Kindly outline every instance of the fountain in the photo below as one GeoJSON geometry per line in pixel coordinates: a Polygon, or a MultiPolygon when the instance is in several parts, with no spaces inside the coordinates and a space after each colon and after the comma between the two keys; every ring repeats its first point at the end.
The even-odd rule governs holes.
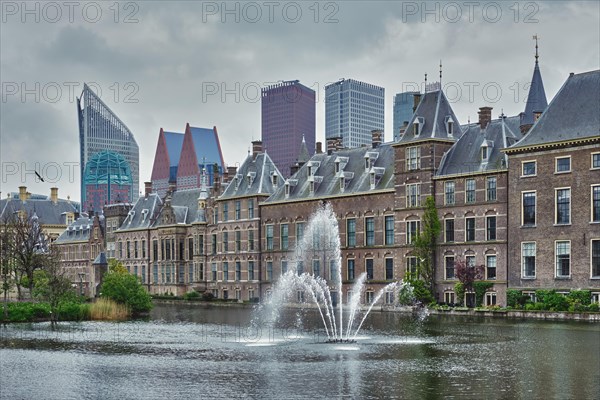
{"type": "Polygon", "coordinates": [[[381,289],[374,295],[365,312],[361,307],[361,300],[365,287],[366,273],[362,273],[355,281],[352,287],[352,295],[346,307],[342,306],[342,269],[338,223],[330,203],[326,203],[318,208],[308,222],[303,237],[297,244],[290,261],[291,267],[283,273],[273,288],[270,299],[261,310],[263,317],[267,314],[271,321],[277,321],[281,311],[295,293],[300,293],[297,300],[314,305],[321,318],[328,343],[355,342],[357,335],[371,310],[386,292],[393,293],[394,304],[401,298],[412,298],[412,287],[404,282],[392,282],[381,289]],[[344,307],[347,311],[347,321],[344,321],[344,307]],[[305,271],[307,265],[312,267],[305,271]],[[324,278],[329,274],[329,280],[324,278]],[[309,294],[306,298],[303,293],[309,294]]]}

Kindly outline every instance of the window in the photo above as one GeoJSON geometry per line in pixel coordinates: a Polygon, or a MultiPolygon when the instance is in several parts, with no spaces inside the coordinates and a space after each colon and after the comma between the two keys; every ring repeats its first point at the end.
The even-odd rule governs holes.
{"type": "MultiPolygon", "coordinates": [[[[188,239],[188,260],[193,260],[193,239],[194,238],[190,237],[188,239]]],[[[142,245],[145,246],[145,241],[144,242],[143,240],[142,245]]]]}
{"type": "Polygon", "coordinates": [[[241,279],[241,263],[240,261],[236,261],[235,264],[235,279],[236,281],[240,281],[241,279]]]}
{"type": "Polygon", "coordinates": [[[455,202],[455,182],[451,181],[449,182],[445,182],[445,204],[448,205],[453,205],[455,202]]]}
{"type": "Polygon", "coordinates": [[[319,277],[317,276],[321,276],[320,263],[320,261],[318,260],[313,260],[313,275],[319,277]]]}
{"type": "Polygon", "coordinates": [[[254,217],[254,203],[253,199],[249,199],[248,202],[248,217],[249,219],[253,219],[254,217]]]}
{"type": "Polygon", "coordinates": [[[390,290],[389,290],[385,292],[385,304],[393,304],[394,302],[394,291],[390,290]]]}
{"type": "Polygon", "coordinates": [[[252,229],[248,231],[248,247],[249,251],[254,251],[254,229],[253,231],[252,229]]]}
{"type": "Polygon", "coordinates": [[[466,261],[466,266],[471,268],[475,267],[475,256],[473,255],[467,255],[465,259],[466,261]]]}
{"type": "Polygon", "coordinates": [[[299,243],[302,239],[304,235],[304,223],[302,222],[297,222],[296,225],[296,242],[299,243]]]}
{"type": "Polygon", "coordinates": [[[600,222],[600,185],[596,185],[591,187],[591,195],[592,199],[591,201],[592,205],[591,210],[592,215],[591,218],[593,222],[600,222]]]}
{"type": "Polygon", "coordinates": [[[373,303],[374,299],[374,292],[372,291],[368,291],[366,292],[365,293],[365,302],[366,304],[370,304],[373,303]]]}
{"type": "Polygon", "coordinates": [[[211,245],[212,249],[212,253],[214,256],[217,252],[217,234],[212,234],[212,241],[211,245]]]}
{"type": "Polygon", "coordinates": [[[592,169],[595,169],[600,168],[600,153],[593,153],[592,156],[592,169]]]}
{"type": "Polygon", "coordinates": [[[486,257],[486,279],[489,280],[495,280],[496,278],[496,274],[497,256],[495,255],[489,255],[487,256],[486,257]]]}
{"type": "Polygon", "coordinates": [[[236,252],[240,252],[241,250],[241,232],[240,230],[236,230],[235,233],[235,244],[236,252]]]}
{"type": "Polygon", "coordinates": [[[213,210],[213,218],[215,225],[218,221],[218,208],[216,205],[213,210]]]}
{"type": "Polygon", "coordinates": [[[282,224],[280,228],[280,232],[281,238],[280,246],[281,250],[288,250],[288,235],[289,229],[288,224],[282,224]]]}
{"type": "Polygon", "coordinates": [[[223,263],[223,275],[222,279],[223,281],[227,281],[229,280],[228,271],[228,262],[226,261],[224,262],[223,263]]]}
{"type": "Polygon", "coordinates": [[[281,263],[281,273],[282,275],[286,273],[287,273],[288,268],[288,264],[287,260],[282,260],[281,263]]]}
{"type": "Polygon", "coordinates": [[[454,260],[454,256],[446,256],[445,259],[445,276],[446,280],[455,279],[455,271],[454,260]]]}
{"type": "Polygon", "coordinates": [[[226,231],[222,233],[222,238],[223,244],[222,242],[223,248],[223,252],[228,252],[228,232],[226,231]]]}
{"type": "Polygon", "coordinates": [[[413,256],[409,256],[411,257],[407,257],[406,270],[407,273],[411,275],[411,277],[417,277],[418,263],[418,258],[413,256]]]}
{"type": "Polygon", "coordinates": [[[468,203],[474,203],[476,200],[476,183],[475,179],[467,179],[465,185],[465,202],[468,203]]]}
{"type": "Polygon", "coordinates": [[[522,278],[535,278],[536,272],[536,242],[523,242],[521,248],[522,246],[522,278]]]}
{"type": "Polygon", "coordinates": [[[118,243],[119,258],[122,259],[123,257],[123,244],[120,240],[118,243]]]}
{"type": "Polygon", "coordinates": [[[448,242],[454,242],[454,219],[445,219],[445,241],[448,242]]]}
{"type": "Polygon", "coordinates": [[[248,280],[255,280],[255,265],[254,261],[249,261],[248,264],[248,280]]]}
{"type": "Polygon", "coordinates": [[[355,260],[353,259],[348,259],[347,262],[347,278],[350,282],[351,281],[355,279],[355,260]]]}
{"type": "Polygon", "coordinates": [[[530,302],[535,303],[537,302],[537,298],[535,292],[533,291],[523,291],[522,294],[524,296],[528,296],[530,302]]]}
{"type": "Polygon", "coordinates": [[[204,235],[198,235],[197,253],[201,255],[204,255],[204,235]]]}
{"type": "Polygon", "coordinates": [[[600,239],[595,239],[591,241],[591,278],[600,278],[600,239]]]}
{"type": "Polygon", "coordinates": [[[486,240],[488,241],[492,241],[496,240],[496,229],[497,217],[495,216],[489,216],[487,217],[486,218],[486,240]]]}
{"type": "Polygon", "coordinates": [[[465,241],[469,242],[471,241],[475,241],[475,218],[473,217],[468,217],[470,218],[465,218],[465,241]]]}
{"type": "Polygon", "coordinates": [[[385,245],[393,245],[394,243],[394,216],[385,216],[385,245]]]}
{"type": "Polygon", "coordinates": [[[416,183],[414,184],[407,184],[406,187],[406,204],[407,208],[420,206],[420,184],[416,183]]]}
{"type": "Polygon", "coordinates": [[[556,248],[555,252],[556,256],[556,277],[561,278],[570,276],[570,241],[556,241],[556,248]]]}
{"type": "Polygon", "coordinates": [[[223,203],[223,208],[222,212],[223,217],[223,221],[228,221],[228,203],[223,203]]]}
{"type": "Polygon", "coordinates": [[[487,178],[486,189],[486,197],[487,201],[496,201],[497,197],[497,178],[495,177],[489,177],[487,178]]]}
{"type": "Polygon", "coordinates": [[[420,221],[409,221],[406,223],[407,227],[406,231],[407,237],[406,235],[407,244],[412,244],[417,237],[418,237],[420,230],[420,221]]]}
{"type": "Polygon", "coordinates": [[[153,283],[156,284],[158,283],[158,266],[159,265],[155,264],[153,266],[153,283]]]}
{"type": "Polygon", "coordinates": [[[212,277],[212,281],[217,281],[217,265],[216,263],[212,263],[211,267],[212,277]]]}
{"type": "Polygon", "coordinates": [[[374,218],[372,217],[366,217],[365,220],[365,227],[366,231],[365,244],[367,246],[373,246],[375,245],[374,236],[374,218]]]}
{"type": "Polygon", "coordinates": [[[347,293],[347,302],[349,305],[352,301],[353,296],[353,292],[352,290],[348,290],[347,293]]]}
{"type": "Polygon", "coordinates": [[[406,169],[409,170],[415,170],[420,168],[420,147],[416,146],[418,147],[408,147],[406,150],[406,169]]]}
{"type": "Polygon", "coordinates": [[[138,259],[138,242],[136,239],[134,242],[134,258],[138,259]]]}
{"type": "Polygon", "coordinates": [[[273,225],[267,225],[266,228],[266,249],[272,251],[273,249],[273,225]]]}
{"type": "Polygon", "coordinates": [[[298,261],[296,265],[296,271],[298,276],[302,275],[304,272],[304,262],[302,261],[298,261]]]}
{"type": "Polygon", "coordinates": [[[374,260],[372,259],[366,259],[365,262],[367,276],[367,280],[371,280],[374,279],[373,270],[373,266],[374,260]]]}
{"type": "Polygon", "coordinates": [[[356,245],[356,222],[354,218],[350,219],[347,219],[347,247],[355,247],[356,245]]]}
{"type": "Polygon", "coordinates": [[[131,258],[131,248],[130,243],[131,245],[130,241],[127,241],[126,244],[126,254],[128,259],[131,258]]]}
{"type": "Polygon", "coordinates": [[[486,300],[486,305],[488,306],[492,306],[496,305],[497,301],[497,297],[495,292],[487,292],[485,296],[486,300]]]}
{"type": "Polygon", "coordinates": [[[266,279],[267,281],[271,281],[273,276],[273,265],[272,261],[267,261],[266,266],[266,279]]]}
{"type": "Polygon", "coordinates": [[[481,147],[481,157],[482,161],[487,161],[488,157],[488,146],[486,145],[481,147]]]}
{"type": "Polygon", "coordinates": [[[536,222],[536,192],[522,192],[522,217],[523,219],[522,224],[525,226],[535,226],[536,222]]]}
{"type": "Polygon", "coordinates": [[[393,258],[386,258],[385,261],[385,279],[388,280],[392,280],[394,276],[393,269],[393,258]]]}
{"type": "Polygon", "coordinates": [[[522,176],[535,176],[537,173],[537,165],[536,161],[525,161],[523,162],[522,163],[522,176]]]}
{"type": "Polygon", "coordinates": [[[565,189],[556,189],[556,206],[555,210],[556,214],[555,221],[556,224],[570,224],[570,187],[565,189]]]}
{"type": "Polygon", "coordinates": [[[455,303],[455,294],[453,291],[449,291],[444,293],[444,300],[447,305],[454,305],[455,303]]]}
{"type": "Polygon", "coordinates": [[[566,157],[558,157],[555,159],[556,165],[555,172],[558,173],[563,173],[570,172],[571,168],[571,160],[570,156],[566,157]]]}
{"type": "Polygon", "coordinates": [[[338,270],[336,267],[336,261],[332,259],[329,262],[329,272],[330,280],[333,282],[337,282],[339,281],[339,277],[337,272],[338,270]]]}
{"type": "Polygon", "coordinates": [[[185,279],[185,270],[184,265],[180,265],[178,268],[178,282],[180,283],[184,283],[185,279]]]}
{"type": "Polygon", "coordinates": [[[591,302],[592,304],[596,303],[600,304],[600,292],[592,292],[591,295],[591,302]]]}
{"type": "Polygon", "coordinates": [[[241,203],[238,199],[236,202],[235,200],[235,220],[239,220],[241,217],[241,203]]]}

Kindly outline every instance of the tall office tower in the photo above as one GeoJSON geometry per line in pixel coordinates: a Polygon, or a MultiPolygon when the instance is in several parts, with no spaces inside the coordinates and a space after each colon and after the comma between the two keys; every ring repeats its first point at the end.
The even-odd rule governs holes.
{"type": "Polygon", "coordinates": [[[275,84],[262,89],[261,107],[262,111],[261,125],[261,132],[263,147],[284,177],[289,177],[291,173],[291,168],[296,162],[300,153],[303,137],[310,155],[314,154],[315,148],[316,114],[315,91],[301,84],[297,80],[275,84]]]}
{"type": "Polygon", "coordinates": [[[104,203],[108,204],[116,202],[135,202],[139,196],[139,148],[132,133],[127,127],[85,83],[81,97],[77,98],[80,150],[81,192],[81,211],[92,209],[97,212],[101,211],[104,203]],[[117,153],[118,157],[113,154],[107,154],[94,158],[95,165],[87,169],[87,164],[97,154],[103,152],[117,153]],[[116,182],[124,182],[116,192],[110,189],[116,182]],[[127,197],[123,198],[121,189],[127,185],[127,197]],[[87,193],[95,192],[95,198],[88,200],[87,193]],[[105,166],[103,171],[98,170],[95,166],[105,166]],[[124,185],[127,180],[124,176],[130,176],[131,181],[124,185]],[[109,171],[118,171],[118,177],[109,171]],[[116,198],[113,193],[119,193],[116,198]],[[119,170],[119,166],[126,169],[119,170]]]}
{"type": "Polygon", "coordinates": [[[393,115],[394,113],[393,122],[393,140],[397,142],[400,138],[400,131],[404,124],[408,125],[413,115],[414,101],[414,95],[420,92],[403,92],[395,95],[394,98],[393,115]]]}
{"type": "Polygon", "coordinates": [[[372,130],[384,130],[384,106],[385,89],[371,84],[349,79],[343,79],[325,87],[326,139],[341,137],[343,146],[347,148],[359,147],[363,145],[372,145],[372,130]]]}

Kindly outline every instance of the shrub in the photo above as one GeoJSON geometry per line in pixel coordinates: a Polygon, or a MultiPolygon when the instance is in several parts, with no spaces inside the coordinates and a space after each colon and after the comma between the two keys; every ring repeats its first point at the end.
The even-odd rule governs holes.
{"type": "MultiPolygon", "coordinates": [[[[29,322],[34,321],[37,319],[44,319],[49,318],[51,309],[49,303],[32,303],[29,302],[25,303],[7,303],[8,313],[8,317],[7,321],[14,322],[29,322]]],[[[0,320],[3,320],[3,313],[0,311],[0,320]]]]}
{"type": "Polygon", "coordinates": [[[214,299],[214,295],[210,292],[204,292],[202,295],[202,299],[205,301],[212,301],[214,299]]]}
{"type": "Polygon", "coordinates": [[[598,303],[593,303],[588,306],[588,311],[593,312],[599,312],[600,310],[600,304],[598,303]]]}
{"type": "Polygon", "coordinates": [[[183,295],[183,299],[186,300],[192,300],[200,298],[200,294],[197,292],[193,290],[189,292],[188,292],[183,295]]]}
{"type": "Polygon", "coordinates": [[[130,274],[117,268],[114,268],[104,275],[103,283],[101,289],[102,296],[113,300],[116,302],[127,306],[133,314],[146,312],[152,309],[152,301],[151,297],[136,276],[130,274]]]}
{"type": "Polygon", "coordinates": [[[456,304],[462,305],[463,303],[465,291],[465,287],[463,283],[461,282],[457,282],[454,287],[454,289],[456,296],[456,304]]]}
{"type": "Polygon", "coordinates": [[[413,280],[409,282],[413,289],[413,294],[416,301],[424,304],[428,304],[434,301],[433,295],[429,289],[426,285],[424,281],[420,280],[413,280]]]}
{"type": "Polygon", "coordinates": [[[573,303],[579,303],[583,305],[590,305],[591,303],[591,291],[589,290],[572,290],[567,296],[568,300],[573,303]]]}
{"type": "Polygon", "coordinates": [[[90,308],[89,305],[76,302],[60,302],[57,308],[57,320],[66,321],[79,321],[89,319],[89,312],[90,308]]]}
{"type": "Polygon", "coordinates": [[[480,306],[482,305],[484,296],[487,290],[493,287],[493,283],[489,282],[483,282],[479,281],[477,282],[473,282],[473,290],[475,291],[476,297],[476,306],[480,306]]]}
{"type": "Polygon", "coordinates": [[[520,302],[521,297],[523,297],[521,291],[513,289],[508,289],[507,292],[507,306],[515,308],[520,302]]]}

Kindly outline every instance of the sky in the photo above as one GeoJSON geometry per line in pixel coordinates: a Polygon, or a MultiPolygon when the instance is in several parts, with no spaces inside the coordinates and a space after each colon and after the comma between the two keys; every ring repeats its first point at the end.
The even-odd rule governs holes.
{"type": "Polygon", "coordinates": [[[140,147],[140,183],[149,180],[160,128],[183,133],[186,123],[200,127],[218,127],[225,163],[233,166],[245,160],[251,140],[260,138],[260,88],[279,81],[297,79],[317,92],[317,141],[324,141],[324,86],[345,77],[385,87],[385,141],[392,140],[393,94],[423,87],[425,72],[429,82],[439,81],[440,59],[442,63],[442,86],[461,124],[476,120],[479,106],[492,106],[494,119],[502,112],[513,116],[524,110],[528,85],[533,72],[536,33],[539,39],[539,63],[549,102],[570,74],[600,69],[600,2],[594,1],[470,1],[443,2],[347,1],[263,1],[254,2],[218,1],[152,1],[40,2],[2,1],[0,28],[0,176],[0,197],[24,184],[29,192],[49,195],[51,186],[59,187],[59,197],[79,201],[79,151],[76,101],[86,81],[132,131],[140,147]],[[42,183],[33,172],[37,171],[46,179],[42,183]]]}

